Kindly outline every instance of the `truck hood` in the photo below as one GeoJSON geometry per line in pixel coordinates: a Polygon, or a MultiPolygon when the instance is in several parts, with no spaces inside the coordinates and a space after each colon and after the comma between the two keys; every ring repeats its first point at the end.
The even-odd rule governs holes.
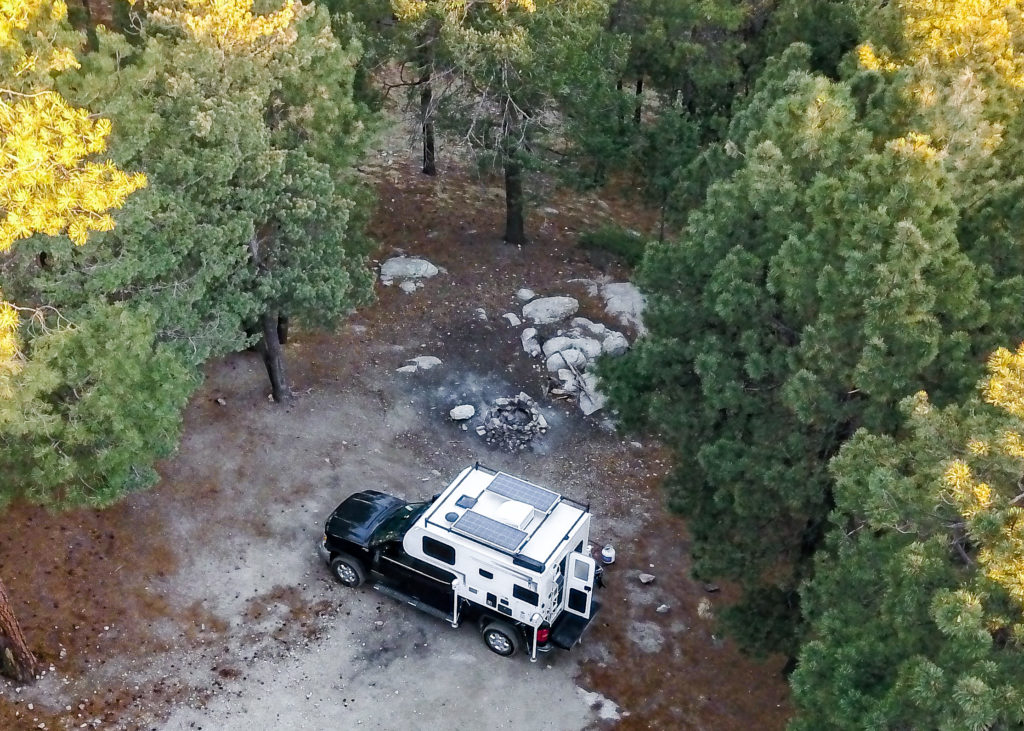
{"type": "Polygon", "coordinates": [[[368,490],[356,493],[348,497],[336,508],[327,521],[326,532],[330,537],[347,540],[360,546],[366,547],[373,532],[379,525],[397,510],[406,504],[405,500],[374,490],[368,490]]]}

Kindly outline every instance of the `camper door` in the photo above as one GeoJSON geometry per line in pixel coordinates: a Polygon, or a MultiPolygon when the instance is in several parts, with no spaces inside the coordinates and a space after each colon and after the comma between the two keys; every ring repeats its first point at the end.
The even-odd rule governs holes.
{"type": "Polygon", "coordinates": [[[595,563],[593,559],[579,552],[571,552],[568,557],[568,565],[565,579],[567,588],[566,611],[573,613],[586,618],[590,616],[595,573],[595,563]]]}

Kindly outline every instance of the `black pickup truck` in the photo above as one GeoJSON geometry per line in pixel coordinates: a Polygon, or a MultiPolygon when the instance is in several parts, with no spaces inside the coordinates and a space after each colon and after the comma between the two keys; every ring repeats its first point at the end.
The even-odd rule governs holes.
{"type": "Polygon", "coordinates": [[[334,510],[327,521],[319,553],[337,579],[345,586],[358,587],[369,580],[376,590],[456,626],[466,621],[475,622],[489,650],[504,656],[510,656],[520,649],[535,657],[537,652],[546,652],[555,647],[569,648],[578,641],[582,628],[577,631],[559,632],[546,627],[535,632],[486,607],[459,599],[453,588],[454,574],[409,555],[403,550],[402,538],[420,515],[430,507],[431,502],[411,503],[375,490],[366,490],[349,496],[334,510]]]}

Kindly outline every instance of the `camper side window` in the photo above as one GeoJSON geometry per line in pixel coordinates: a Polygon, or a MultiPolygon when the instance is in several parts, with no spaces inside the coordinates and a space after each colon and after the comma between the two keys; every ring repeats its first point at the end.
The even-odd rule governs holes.
{"type": "Polygon", "coordinates": [[[519,585],[513,585],[513,597],[537,607],[539,601],[539,597],[538,593],[525,588],[519,585]]]}
{"type": "Polygon", "coordinates": [[[442,542],[428,536],[423,537],[422,547],[424,554],[450,565],[455,565],[455,550],[453,546],[442,542]]]}

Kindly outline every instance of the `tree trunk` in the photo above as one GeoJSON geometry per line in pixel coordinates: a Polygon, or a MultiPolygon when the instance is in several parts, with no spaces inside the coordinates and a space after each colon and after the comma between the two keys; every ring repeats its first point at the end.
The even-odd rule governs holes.
{"type": "Polygon", "coordinates": [[[90,20],[93,26],[103,25],[110,29],[114,29],[113,16],[113,0],[82,0],[82,4],[90,16],[90,20]]]}
{"type": "Polygon", "coordinates": [[[287,344],[289,335],[290,319],[287,315],[281,314],[278,316],[277,329],[278,338],[282,346],[283,345],[287,344]]]}
{"type": "Polygon", "coordinates": [[[633,120],[635,125],[640,125],[642,113],[642,99],[644,84],[643,77],[641,76],[637,78],[635,86],[635,101],[634,116],[633,120]]]}
{"type": "Polygon", "coordinates": [[[432,27],[428,27],[420,37],[419,51],[421,72],[420,81],[420,107],[423,155],[422,162],[422,173],[432,176],[436,175],[435,150],[435,140],[433,116],[433,97],[432,74],[434,59],[434,47],[436,35],[432,27]]]}
{"type": "MultiPolygon", "coordinates": [[[[618,121],[618,126],[621,134],[625,129],[624,107],[620,105],[617,113],[618,121]]],[[[621,96],[623,89],[623,79],[619,77],[616,83],[616,90],[618,93],[616,97],[617,101],[621,96]]]]}
{"type": "Polygon", "coordinates": [[[20,683],[33,683],[40,665],[29,649],[11,606],[4,584],[0,580],[0,674],[11,678],[20,683]]]}
{"type": "Polygon", "coordinates": [[[523,170],[519,152],[524,143],[523,132],[520,128],[517,110],[509,98],[506,102],[506,113],[503,121],[501,146],[505,188],[506,210],[506,221],[504,239],[508,243],[521,246],[528,243],[525,233],[524,212],[524,200],[522,180],[523,170]]]}
{"type": "Polygon", "coordinates": [[[261,315],[262,333],[261,351],[271,384],[273,401],[280,403],[291,399],[291,392],[286,379],[281,342],[278,332],[279,320],[278,312],[271,310],[261,315]]]}
{"type": "Polygon", "coordinates": [[[506,157],[504,168],[506,207],[506,222],[504,240],[510,244],[521,245],[528,243],[525,233],[524,216],[524,200],[522,184],[522,167],[516,156],[513,154],[506,157]]]}

